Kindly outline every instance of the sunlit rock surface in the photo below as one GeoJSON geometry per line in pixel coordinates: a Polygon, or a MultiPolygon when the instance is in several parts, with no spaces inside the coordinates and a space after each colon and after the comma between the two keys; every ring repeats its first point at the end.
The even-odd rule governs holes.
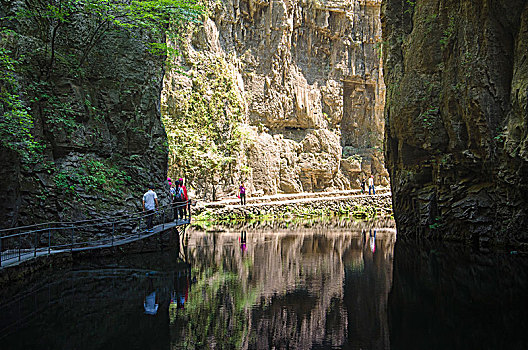
{"type": "Polygon", "coordinates": [[[383,34],[385,49],[385,80],[387,84],[386,129],[386,161],[390,170],[395,215],[400,235],[428,235],[481,242],[528,244],[527,223],[528,191],[526,146],[527,142],[528,26],[528,5],[525,0],[503,1],[462,1],[451,4],[439,0],[410,2],[412,1],[386,0],[383,7],[383,34]]]}
{"type": "MultiPolygon", "coordinates": [[[[245,121],[248,125],[248,134],[251,141],[238,161],[252,168],[249,174],[234,173],[235,183],[246,178],[250,192],[261,191],[266,194],[358,188],[360,178],[375,174],[377,183],[386,185],[388,177],[381,152],[384,126],[383,111],[385,91],[381,66],[381,28],[379,16],[381,1],[340,0],[336,1],[261,1],[230,0],[217,3],[202,29],[194,33],[182,64],[188,77],[207,68],[198,63],[206,56],[222,56],[229,62],[245,107],[245,121]],[[353,156],[364,161],[360,171],[342,170],[342,160],[353,156]]],[[[179,107],[177,95],[180,89],[190,88],[191,80],[178,73],[166,75],[162,103],[163,114],[176,114],[179,107]]],[[[223,191],[234,190],[226,184],[223,191]]]]}

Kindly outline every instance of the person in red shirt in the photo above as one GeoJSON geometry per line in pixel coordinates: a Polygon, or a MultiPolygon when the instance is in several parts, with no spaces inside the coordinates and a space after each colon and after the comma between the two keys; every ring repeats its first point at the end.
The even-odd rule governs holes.
{"type": "Polygon", "coordinates": [[[188,196],[187,190],[185,185],[184,184],[183,178],[179,178],[179,182],[180,186],[183,190],[184,196],[184,198],[183,198],[186,203],[186,204],[183,208],[183,217],[186,218],[187,218],[187,209],[189,206],[189,213],[190,215],[190,209],[189,205],[190,203],[188,196]]]}

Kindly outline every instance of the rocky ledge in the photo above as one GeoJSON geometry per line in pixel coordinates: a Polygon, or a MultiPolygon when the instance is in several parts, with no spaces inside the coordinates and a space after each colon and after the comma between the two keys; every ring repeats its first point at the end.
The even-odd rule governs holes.
{"type": "Polygon", "coordinates": [[[378,216],[392,216],[392,211],[391,192],[387,189],[380,189],[376,195],[361,194],[353,191],[343,191],[320,197],[315,193],[311,197],[297,198],[284,197],[279,200],[272,200],[277,196],[268,196],[271,198],[265,198],[253,199],[256,201],[243,206],[236,204],[213,205],[209,204],[198,206],[195,212],[195,220],[228,220],[247,219],[263,217],[286,217],[305,216],[328,215],[348,215],[357,218],[370,218],[378,216]]]}

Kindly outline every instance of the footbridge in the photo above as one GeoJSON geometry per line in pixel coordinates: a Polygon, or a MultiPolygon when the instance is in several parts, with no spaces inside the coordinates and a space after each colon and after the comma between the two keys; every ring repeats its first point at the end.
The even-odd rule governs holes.
{"type": "Polygon", "coordinates": [[[68,252],[77,252],[117,247],[127,245],[162,233],[175,228],[179,235],[183,235],[191,219],[191,208],[188,201],[159,207],[157,211],[153,213],[146,212],[125,214],[95,219],[70,222],[49,222],[0,230],[0,269],[10,266],[17,265],[22,262],[44,256],[68,252]],[[183,208],[188,209],[186,215],[177,215],[178,212],[183,212],[183,208]],[[152,229],[146,226],[152,220],[152,229]]]}

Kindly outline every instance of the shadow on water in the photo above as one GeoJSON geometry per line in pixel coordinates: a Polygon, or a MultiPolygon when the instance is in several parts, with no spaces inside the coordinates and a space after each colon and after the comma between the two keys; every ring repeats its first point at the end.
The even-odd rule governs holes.
{"type": "Polygon", "coordinates": [[[190,266],[178,258],[178,251],[171,251],[130,256],[120,260],[106,259],[98,261],[89,261],[65,271],[59,271],[46,278],[37,279],[29,286],[11,286],[19,291],[13,295],[7,295],[6,291],[1,292],[0,319],[0,344],[3,349],[169,349],[168,308],[172,301],[171,296],[190,286],[183,285],[182,280],[189,280],[190,266]],[[154,294],[155,313],[149,305],[149,297],[154,294]]]}
{"type": "Polygon", "coordinates": [[[398,240],[395,249],[393,284],[389,299],[390,329],[391,348],[397,349],[528,349],[528,258],[506,252],[492,252],[482,253],[463,246],[442,244],[431,242],[422,242],[419,246],[410,242],[398,240]]]}
{"type": "Polygon", "coordinates": [[[217,228],[213,231],[190,231],[183,239],[181,249],[156,253],[129,255],[116,259],[83,260],[70,268],[0,291],[0,348],[5,349],[330,349],[408,349],[527,348],[527,261],[526,257],[497,253],[475,253],[456,246],[396,242],[395,231],[384,222],[350,223],[335,222],[320,224],[264,224],[217,228]]]}

